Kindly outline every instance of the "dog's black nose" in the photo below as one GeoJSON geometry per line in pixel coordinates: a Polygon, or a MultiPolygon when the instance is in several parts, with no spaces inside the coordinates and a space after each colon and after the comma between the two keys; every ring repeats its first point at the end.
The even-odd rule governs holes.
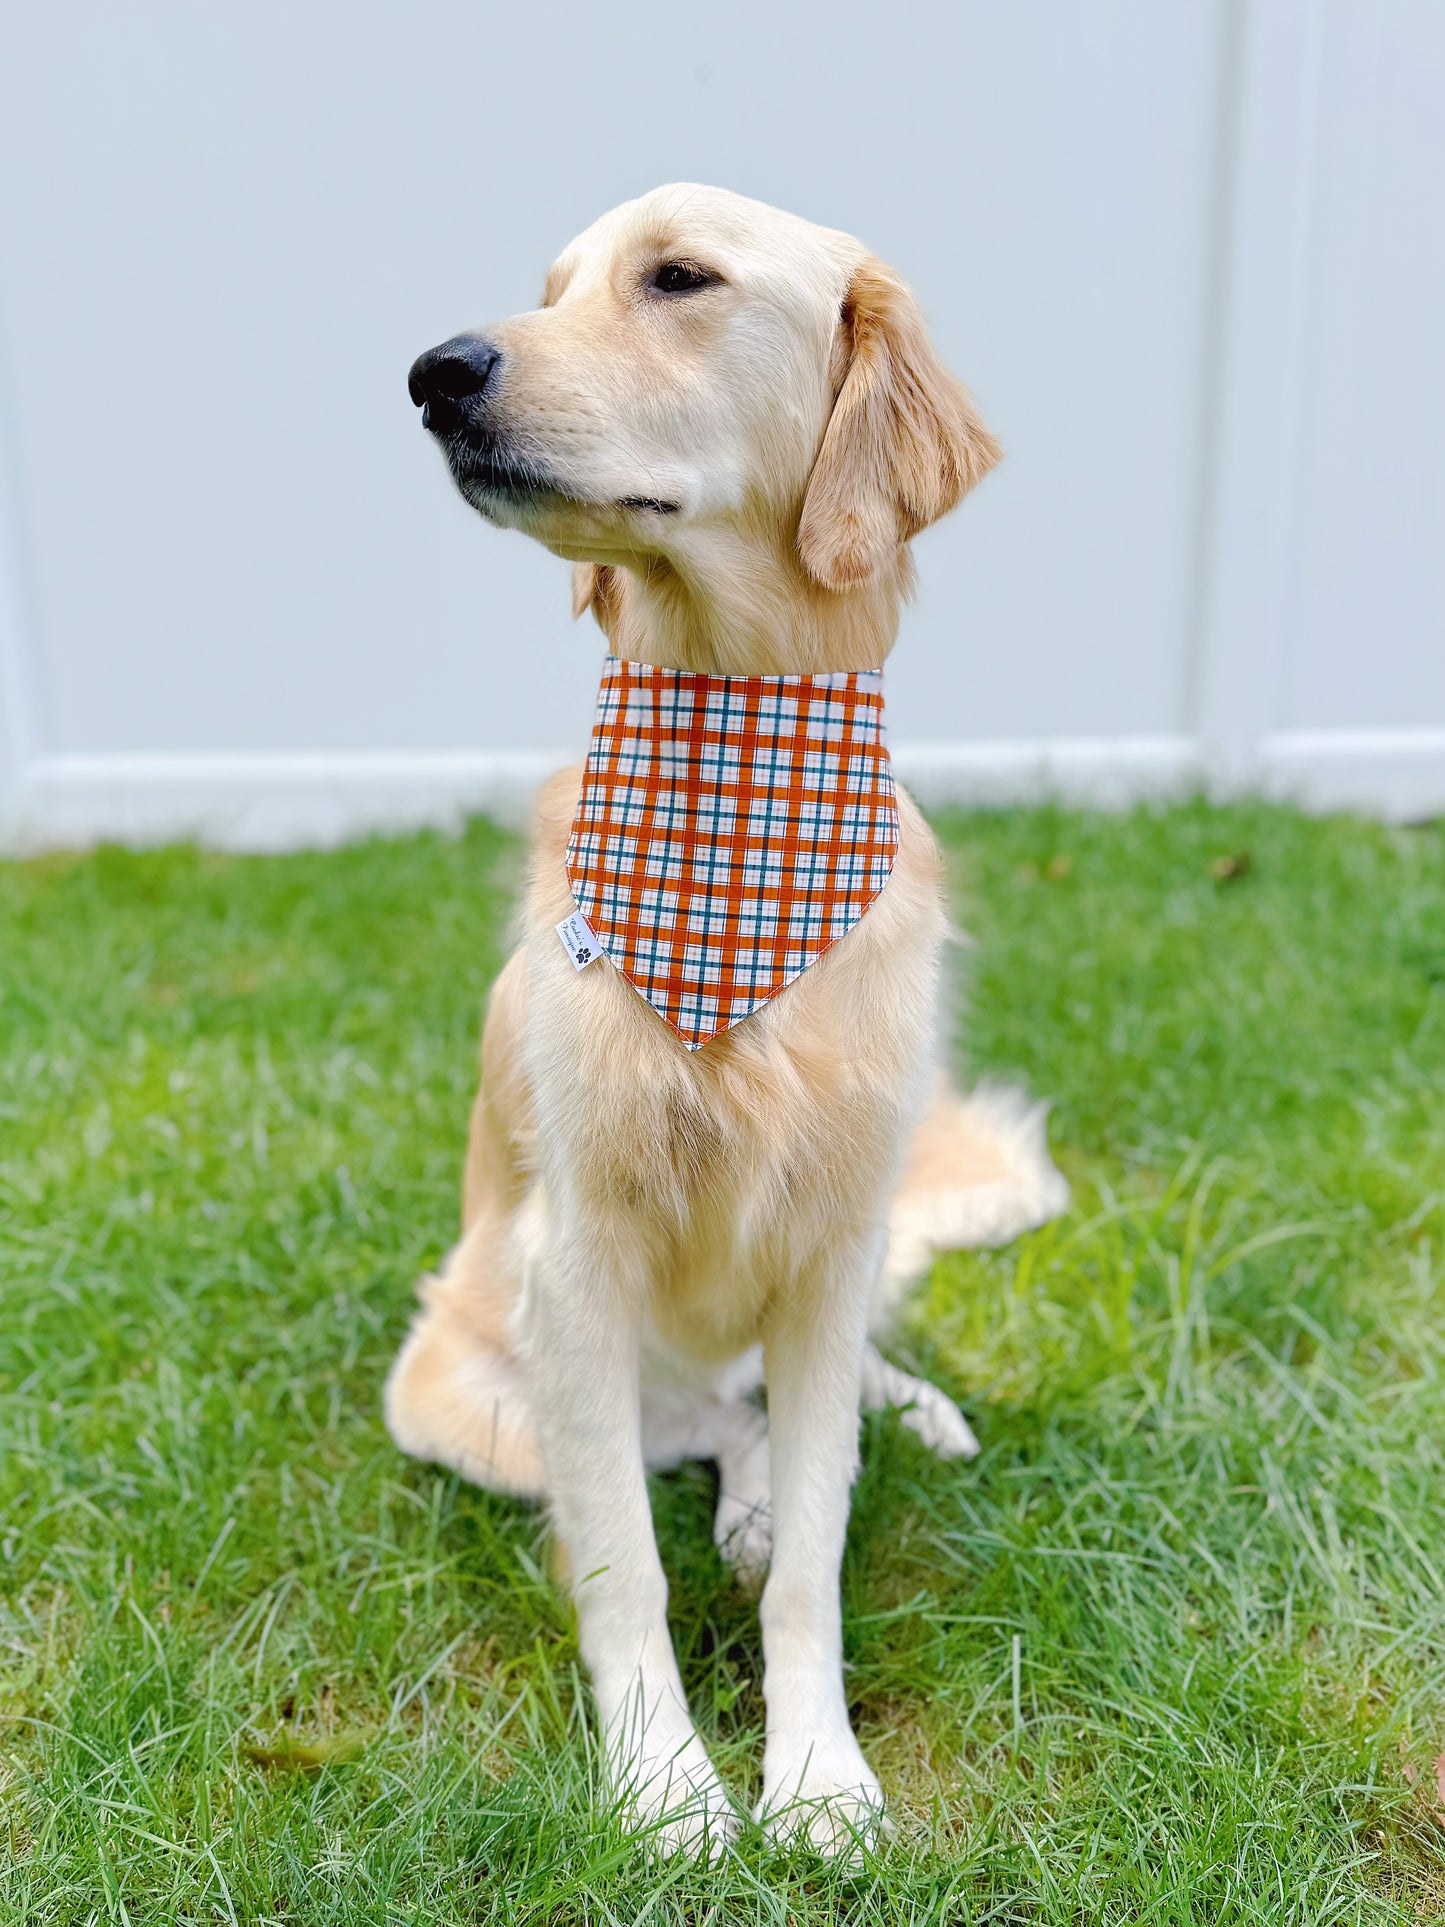
{"type": "Polygon", "coordinates": [[[410,368],[408,380],[409,395],[415,405],[424,409],[423,423],[429,428],[440,430],[457,425],[467,404],[481,398],[501,357],[500,351],[491,341],[476,335],[459,335],[423,353],[410,368]]]}

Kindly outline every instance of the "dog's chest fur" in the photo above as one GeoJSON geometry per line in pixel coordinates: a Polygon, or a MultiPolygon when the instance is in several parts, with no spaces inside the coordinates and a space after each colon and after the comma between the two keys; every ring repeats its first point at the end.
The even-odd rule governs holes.
{"type": "Polygon", "coordinates": [[[935,1046],[937,960],[944,929],[938,854],[931,833],[907,798],[901,798],[901,840],[893,877],[862,921],[766,1008],[697,1052],[689,1053],[631,986],[605,963],[576,974],[552,932],[570,904],[562,860],[576,780],[562,777],[544,795],[529,903],[527,1064],[550,1221],[574,1214],[627,1245],[622,1268],[646,1294],[650,1318],[664,1336],[701,1356],[724,1357],[754,1343],[785,1295],[825,1287],[833,1255],[879,1222],[903,1144],[923,1104],[935,1046]]]}

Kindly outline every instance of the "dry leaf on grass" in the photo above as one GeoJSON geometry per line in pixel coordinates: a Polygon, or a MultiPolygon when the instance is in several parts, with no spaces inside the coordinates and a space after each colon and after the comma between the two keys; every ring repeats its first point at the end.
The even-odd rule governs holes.
{"type": "MultiPolygon", "coordinates": [[[[1433,1761],[1436,1801],[1427,1807],[1431,1816],[1440,1826],[1445,1827],[1445,1752],[1440,1752],[1433,1761]]],[[[1420,1770],[1413,1761],[1404,1760],[1402,1764],[1403,1777],[1412,1788],[1420,1786],[1420,1770]]],[[[1405,1745],[1403,1741],[1401,1747],[1402,1753],[1405,1745]]]]}
{"type": "Polygon", "coordinates": [[[352,1729],[308,1743],[284,1737],[275,1745],[265,1746],[243,1741],[240,1751],[251,1763],[268,1769],[315,1773],[331,1765],[345,1763],[355,1758],[363,1749],[368,1735],[352,1729]]]}

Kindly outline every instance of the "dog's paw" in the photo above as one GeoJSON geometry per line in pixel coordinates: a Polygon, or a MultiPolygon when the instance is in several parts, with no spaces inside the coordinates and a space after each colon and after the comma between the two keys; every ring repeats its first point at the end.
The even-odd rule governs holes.
{"type": "Polygon", "coordinates": [[[804,1847],[827,1858],[860,1865],[866,1852],[875,1848],[886,1823],[882,1790],[850,1733],[833,1744],[811,1746],[799,1761],[797,1747],[771,1743],[764,1767],[764,1794],[754,1817],[776,1843],[787,1848],[804,1847]]]}
{"type": "Polygon", "coordinates": [[[755,1594],[760,1590],[766,1576],[772,1553],[772,1524],[770,1506],[764,1501],[749,1501],[723,1493],[719,1500],[714,1523],[714,1539],[720,1554],[743,1591],[755,1594]]]}
{"type": "Polygon", "coordinates": [[[956,1404],[934,1385],[920,1379],[911,1404],[900,1413],[901,1422],[918,1436],[935,1454],[944,1459],[974,1458],[980,1450],[979,1441],[956,1404]]]}
{"type": "Polygon", "coordinates": [[[634,1823],[648,1852],[660,1860],[680,1856],[704,1865],[715,1863],[727,1853],[739,1832],[738,1815],[720,1782],[710,1789],[688,1785],[679,1791],[675,1786],[656,1811],[638,1808],[634,1823]]]}
{"type": "Polygon", "coordinates": [[[739,1825],[737,1812],[696,1733],[692,1733],[670,1750],[652,1743],[621,1760],[614,1749],[609,1765],[613,1786],[629,1827],[639,1835],[647,1851],[660,1859],[680,1855],[705,1863],[718,1859],[736,1837],[739,1825]]]}

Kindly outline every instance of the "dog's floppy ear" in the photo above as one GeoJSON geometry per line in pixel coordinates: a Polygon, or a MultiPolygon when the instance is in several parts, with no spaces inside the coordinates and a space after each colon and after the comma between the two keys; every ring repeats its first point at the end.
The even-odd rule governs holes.
{"type": "Polygon", "coordinates": [[[579,619],[591,608],[605,634],[610,634],[610,624],[614,615],[618,587],[615,570],[609,565],[596,565],[588,563],[575,563],[572,569],[572,611],[574,619],[579,619]]]}
{"type": "Polygon", "coordinates": [[[980,420],[966,390],[939,361],[911,292],[888,268],[870,256],[855,269],[842,309],[839,351],[845,362],[841,383],[806,492],[798,532],[798,546],[805,568],[821,585],[836,591],[850,590],[877,574],[910,538],[948,511],[1001,458],[1001,448],[980,420]]]}
{"type": "Polygon", "coordinates": [[[598,570],[597,566],[589,563],[574,563],[571,573],[572,593],[572,614],[574,620],[580,619],[592,605],[596,591],[598,570]]]}

